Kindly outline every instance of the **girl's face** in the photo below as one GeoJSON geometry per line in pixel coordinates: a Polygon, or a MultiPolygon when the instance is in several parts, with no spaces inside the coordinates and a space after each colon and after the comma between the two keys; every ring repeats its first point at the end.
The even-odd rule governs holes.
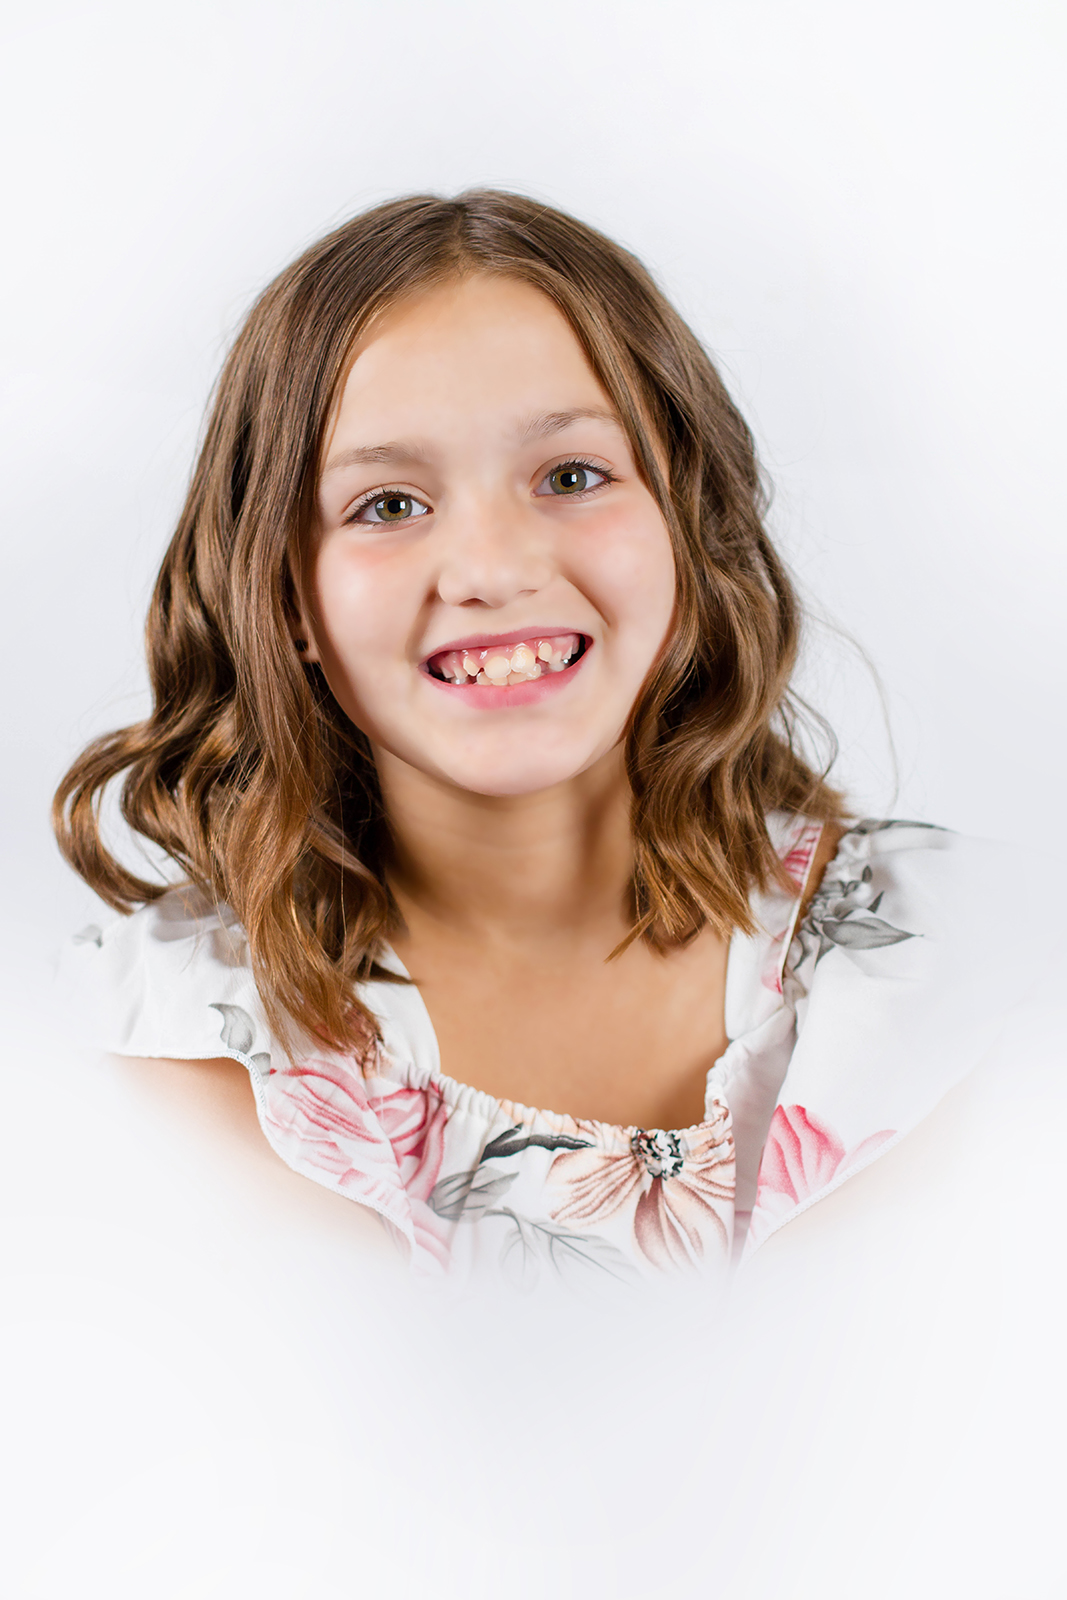
{"type": "Polygon", "coordinates": [[[669,534],[658,506],[639,476],[624,432],[567,321],[546,296],[515,279],[471,275],[391,308],[359,341],[325,453],[319,488],[317,538],[304,585],[301,625],[309,641],[305,660],[318,661],[340,706],[378,750],[448,785],[485,795],[522,795],[557,785],[590,768],[618,744],[636,697],[670,630],[675,600],[675,570],[669,534]]]}

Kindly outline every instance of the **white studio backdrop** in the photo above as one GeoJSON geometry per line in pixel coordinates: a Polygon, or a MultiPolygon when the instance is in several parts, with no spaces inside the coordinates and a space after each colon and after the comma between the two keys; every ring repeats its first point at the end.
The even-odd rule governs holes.
{"type": "MultiPolygon", "coordinates": [[[[64,1048],[50,1034],[49,972],[60,941],[99,910],[59,861],[46,823],[51,791],[74,752],[92,735],[138,718],[147,706],[140,640],[149,588],[179,508],[211,384],[242,315],[263,285],[310,241],[357,210],[398,193],[495,185],[536,195],[600,227],[641,255],[708,345],[753,427],[775,492],[772,523],[814,614],[802,684],[841,736],[840,776],[862,809],[915,817],[990,836],[1022,838],[1063,794],[1064,423],[1064,11],[1046,0],[549,0],[532,8],[473,0],[183,0],[182,6],[37,3],[6,19],[0,93],[4,137],[3,370],[4,778],[0,801],[6,1139],[5,1208],[19,1219],[4,1282],[29,1284],[43,1311],[19,1322],[0,1364],[47,1375],[48,1404],[26,1377],[6,1502],[30,1595],[356,1595],[343,1551],[325,1549],[321,1516],[342,1524],[357,1499],[386,1542],[431,1574],[444,1549],[449,1576],[412,1583],[375,1565],[381,1594],[627,1595],[653,1583],[669,1513],[652,1494],[640,1563],[610,1540],[555,1532],[560,1563],[501,1572],[506,1489],[490,1480],[509,1457],[491,1417],[456,1448],[497,1525],[470,1554],[459,1479],[442,1484],[399,1436],[419,1426],[419,1397],[403,1387],[425,1355],[411,1331],[391,1346],[368,1328],[337,1243],[282,1220],[266,1243],[243,1210],[241,1184],[204,1161],[191,1223],[181,1203],[185,1154],[169,1152],[175,1190],[165,1219],[180,1284],[152,1290],[152,1238],[136,1236],[146,1279],[128,1279],[129,1214],[153,1188],[146,1156],[126,1172],[92,1147],[123,1126],[119,1098],[86,1076],[64,1106],[64,1048]],[[378,1345],[395,1411],[337,1403],[339,1431],[368,1429],[374,1448],[355,1480],[333,1475],[325,1433],[313,1436],[323,1484],[319,1505],[286,1503],[277,1404],[257,1408],[298,1337],[316,1348],[302,1375],[333,1368],[337,1323],[378,1345]],[[899,764],[895,778],[878,693],[864,656],[879,674],[899,764]],[[215,1299],[224,1328],[187,1310],[198,1294],[215,1299]],[[215,1207],[230,1206],[233,1246],[219,1246],[215,1207]],[[166,1524],[166,1507],[185,1506],[192,1532],[166,1524]]],[[[674,1421],[631,1424],[604,1392],[586,1420],[621,1463],[631,1445],[656,1484],[673,1461],[688,1537],[703,1525],[705,1485],[674,1421]]],[[[850,1589],[847,1564],[867,1525],[858,1520],[824,1596],[952,1593],[954,1552],[939,1547],[925,1587],[898,1564],[850,1589]]],[[[813,1536],[794,1498],[792,1519],[760,1539],[768,1586],[722,1588],[723,1600],[810,1592],[780,1540],[813,1536]]],[[[924,1453],[902,1436],[871,1496],[896,1493],[895,1461],[924,1453]]],[[[499,1372],[487,1380],[497,1417],[515,1402],[499,1372]]],[[[716,1593],[690,1561],[678,1594],[716,1593]]],[[[599,1529],[621,1526],[609,1472],[599,1529]]],[[[662,1397],[661,1418],[694,1400],[693,1388],[662,1397]]],[[[1024,1589],[1041,1596],[1039,1540],[1024,1589]]],[[[462,1340],[453,1327],[441,1364],[455,1363],[462,1340]]]]}
{"type": "Polygon", "coordinates": [[[499,184],[541,196],[604,228],[644,257],[712,350],[755,430],[776,495],[772,524],[817,615],[802,682],[841,736],[840,775],[861,806],[1011,838],[1063,791],[1061,607],[1067,563],[1062,472],[1065,254],[1062,195],[1064,12],[1039,0],[918,0],[857,6],[836,0],[669,0],[661,6],[554,0],[531,9],[481,3],[198,0],[175,8],[105,4],[39,4],[8,24],[0,114],[6,123],[4,456],[5,698],[4,882],[24,917],[51,928],[78,895],[57,866],[43,817],[54,780],[85,737],[139,716],[146,704],[140,638],[147,593],[182,497],[209,389],[230,338],[254,295],[302,246],[357,209],[397,193],[499,184]],[[865,664],[835,630],[854,638],[882,677],[898,764],[898,793],[878,693],[865,664]]]}

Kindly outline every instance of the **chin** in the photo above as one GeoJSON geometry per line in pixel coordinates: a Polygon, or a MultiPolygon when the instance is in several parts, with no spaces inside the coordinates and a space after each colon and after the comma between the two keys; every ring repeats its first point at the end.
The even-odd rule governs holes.
{"type": "Polygon", "coordinates": [[[475,764],[460,771],[448,771],[443,775],[456,787],[487,797],[516,797],[535,794],[558,786],[577,776],[589,763],[585,762],[527,761],[488,761],[483,764],[475,764]]]}

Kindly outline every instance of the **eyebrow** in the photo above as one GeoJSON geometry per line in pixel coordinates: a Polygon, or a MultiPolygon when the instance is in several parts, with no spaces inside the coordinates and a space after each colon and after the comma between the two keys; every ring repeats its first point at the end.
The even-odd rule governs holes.
{"type": "MultiPolygon", "coordinates": [[[[427,464],[428,456],[415,445],[401,441],[391,441],[383,444],[351,447],[338,453],[324,468],[322,476],[357,465],[427,464]]],[[[517,441],[523,444],[564,431],[576,421],[595,420],[621,427],[618,415],[605,408],[591,407],[544,413],[527,420],[517,431],[517,441]]]]}
{"type": "Polygon", "coordinates": [[[399,440],[378,445],[352,447],[341,452],[332,458],[323,470],[324,477],[338,470],[357,465],[407,463],[426,464],[427,456],[414,446],[399,440]]]}
{"type": "Polygon", "coordinates": [[[530,419],[518,432],[519,443],[525,443],[561,432],[578,420],[594,420],[608,423],[618,427],[622,425],[615,412],[604,408],[592,407],[546,413],[530,419]]]}

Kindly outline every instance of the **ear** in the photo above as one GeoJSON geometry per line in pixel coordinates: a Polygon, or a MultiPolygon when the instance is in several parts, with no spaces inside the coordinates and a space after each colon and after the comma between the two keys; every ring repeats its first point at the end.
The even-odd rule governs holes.
{"type": "Polygon", "coordinates": [[[288,605],[289,617],[289,628],[294,650],[302,664],[318,663],[320,659],[313,632],[309,621],[308,612],[295,582],[291,582],[288,605]]]}
{"type": "Polygon", "coordinates": [[[320,658],[312,632],[303,616],[298,616],[292,620],[291,628],[293,648],[302,664],[318,663],[320,658]]]}

